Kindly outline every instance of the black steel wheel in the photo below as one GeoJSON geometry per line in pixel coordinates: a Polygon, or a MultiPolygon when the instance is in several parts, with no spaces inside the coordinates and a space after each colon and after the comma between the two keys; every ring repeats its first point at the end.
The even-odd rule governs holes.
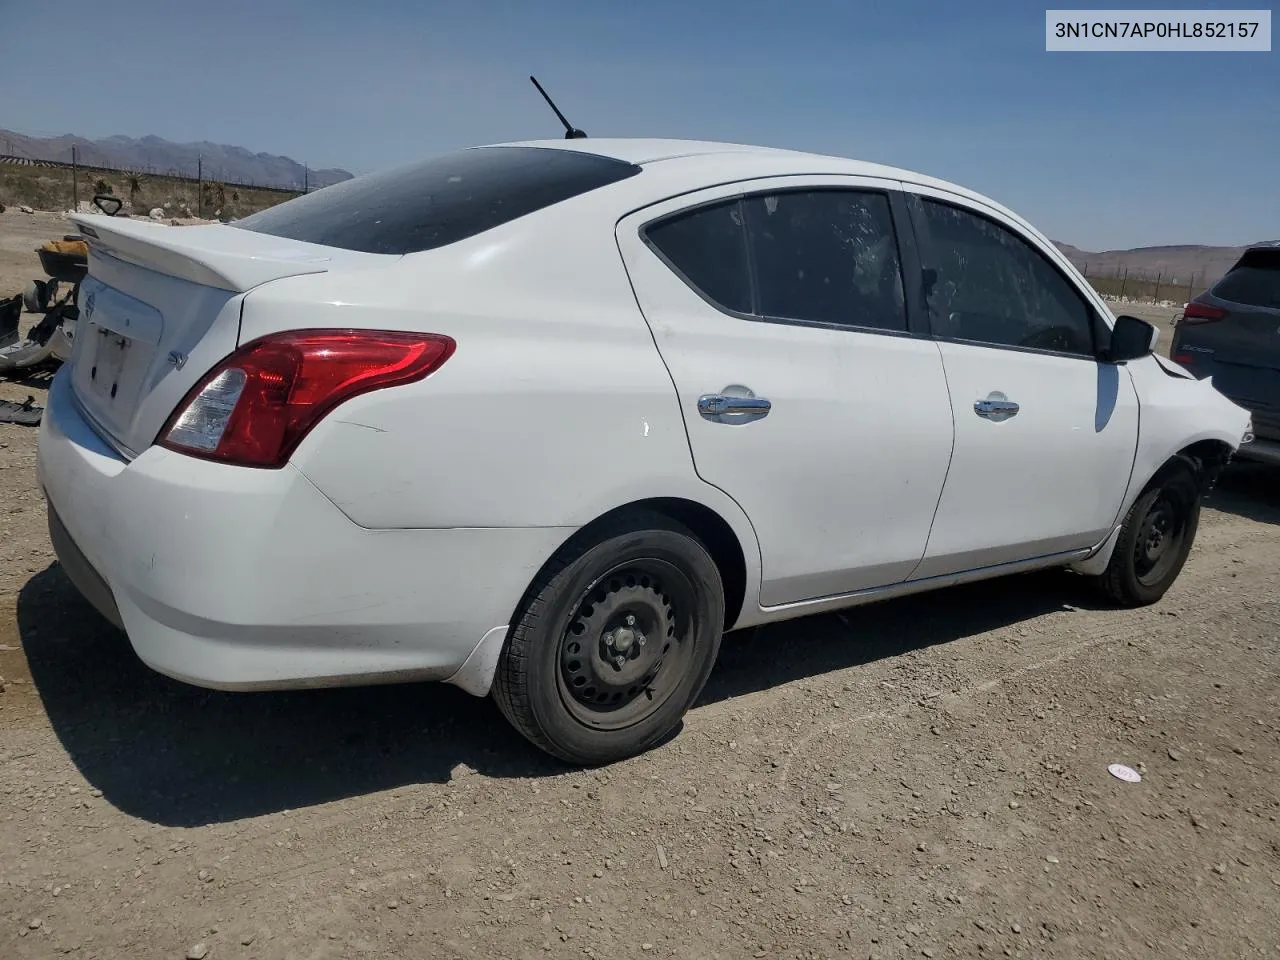
{"type": "Polygon", "coordinates": [[[588,587],[560,641],[559,690],[567,708],[579,721],[598,729],[621,730],[659,709],[678,687],[693,652],[690,630],[696,590],[689,576],[677,566],[661,560],[641,559],[616,566],[588,587]]]}
{"type": "Polygon", "coordinates": [[[672,734],[703,687],[713,665],[724,623],[723,590],[717,568],[707,549],[690,530],[660,514],[638,513],[620,517],[594,534],[571,542],[554,558],[528,591],[502,653],[493,693],[504,715],[534,744],[557,757],[581,765],[604,764],[642,752],[672,734]]]}
{"type": "Polygon", "coordinates": [[[1161,472],[1136,500],[1126,515],[1107,570],[1095,579],[1096,584],[1109,599],[1123,606],[1135,607],[1155,603],[1165,594],[1179,575],[1192,547],[1197,529],[1202,495],[1198,473],[1191,464],[1178,461],[1161,472]]]}
{"type": "Polygon", "coordinates": [[[1134,574],[1139,583],[1153,586],[1166,578],[1172,567],[1179,564],[1188,518],[1188,505],[1176,489],[1162,488],[1145,513],[1134,541],[1134,574]]]}

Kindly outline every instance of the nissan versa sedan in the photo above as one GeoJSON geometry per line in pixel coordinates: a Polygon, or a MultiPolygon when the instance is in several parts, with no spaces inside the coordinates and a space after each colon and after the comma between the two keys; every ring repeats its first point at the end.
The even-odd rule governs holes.
{"type": "Polygon", "coordinates": [[[1211,378],[1215,388],[1251,412],[1255,434],[1254,441],[1244,444],[1237,453],[1242,458],[1280,464],[1280,241],[1249,247],[1227,273],[1206,292],[1187,304],[1174,332],[1171,353],[1174,360],[1201,379],[1211,378]]]}
{"type": "Polygon", "coordinates": [[[91,249],[74,354],[53,382],[38,446],[52,539],[67,574],[155,670],[203,687],[242,690],[435,679],[487,696],[534,745],[575,764],[602,764],[646,750],[672,734],[708,679],[724,631],[1031,569],[1069,566],[1121,607],[1154,603],[1171,587],[1193,544],[1203,494],[1250,431],[1250,413],[1153,352],[1156,330],[1137,318],[1115,317],[1048,239],[1011,211],[962,187],[887,166],[780,150],[696,142],[579,139],[479,147],[331,186],[228,225],[176,227],[89,215],[74,218],[91,249]]]}

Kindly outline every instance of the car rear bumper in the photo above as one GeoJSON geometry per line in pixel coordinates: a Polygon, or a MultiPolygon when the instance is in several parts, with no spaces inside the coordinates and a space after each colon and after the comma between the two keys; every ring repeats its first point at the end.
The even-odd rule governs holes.
{"type": "MultiPolygon", "coordinates": [[[[196,685],[222,689],[275,689],[453,677],[486,637],[499,636],[537,570],[571,532],[562,528],[368,529],[354,524],[296,469],[256,470],[205,462],[154,446],[128,463],[103,442],[78,411],[67,375],[56,377],[40,428],[38,471],[49,505],[50,536],[64,569],[80,591],[108,618],[124,628],[137,655],[157,671],[196,685]]],[[[487,688],[470,677],[467,689],[487,688]]]]}
{"type": "MultiPolygon", "coordinates": [[[[1249,411],[1251,428],[1253,439],[1240,445],[1234,455],[1236,459],[1275,464],[1280,464],[1280,417],[1273,408],[1259,409],[1259,405],[1244,398],[1228,396],[1234,403],[1249,411]]],[[[1276,382],[1280,386],[1280,378],[1276,382]]]]}
{"type": "Polygon", "coordinates": [[[1280,465],[1280,441],[1266,438],[1255,438],[1254,440],[1241,445],[1234,456],[1238,459],[1248,460],[1276,465],[1280,465]]]}
{"type": "Polygon", "coordinates": [[[61,520],[52,502],[47,502],[49,536],[54,550],[65,573],[86,600],[90,602],[104,618],[120,629],[124,627],[117,604],[110,587],[79,548],[61,520]]]}

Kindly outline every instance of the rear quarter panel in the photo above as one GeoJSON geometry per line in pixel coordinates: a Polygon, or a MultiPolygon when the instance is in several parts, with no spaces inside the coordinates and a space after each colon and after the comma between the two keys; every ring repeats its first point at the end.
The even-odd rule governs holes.
{"type": "Polygon", "coordinates": [[[531,216],[444,249],[409,256],[373,283],[339,272],[278,280],[248,294],[243,315],[242,341],[283,329],[320,326],[414,330],[452,335],[458,348],[444,366],[422,382],[357,397],[336,409],[308,435],[293,456],[293,463],[354,522],[368,528],[579,527],[618,506],[651,497],[681,497],[711,507],[736,531],[748,562],[748,582],[758,583],[758,553],[748,520],[734,502],[696,477],[673,385],[637,306],[612,235],[616,213],[579,207],[531,216]]]}

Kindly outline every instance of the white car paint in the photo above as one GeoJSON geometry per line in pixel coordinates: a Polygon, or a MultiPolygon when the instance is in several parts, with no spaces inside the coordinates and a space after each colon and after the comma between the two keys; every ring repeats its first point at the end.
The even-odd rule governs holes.
{"type": "MultiPolygon", "coordinates": [[[[933,342],[876,333],[747,321],[722,312],[693,291],[640,238],[642,224],[682,209],[738,194],[742,185],[733,183],[653,205],[619,222],[616,233],[639,305],[675,384],[699,477],[733,497],[751,519],[763,559],[762,605],[773,606],[907,580],[921,561],[951,455],[953,426],[941,356],[933,342]],[[760,394],[774,405],[768,416],[756,423],[729,426],[702,418],[697,409],[698,396],[739,386],[760,394]]],[[[751,186],[762,190],[829,184],[831,177],[762,178],[751,186]]],[[[879,178],[843,177],[842,184],[874,188],[892,185],[879,178]]]]}
{"type": "Polygon", "coordinates": [[[1076,357],[1024,354],[961,343],[941,343],[956,425],[955,448],[919,575],[926,577],[989,566],[1032,556],[1048,556],[1094,546],[1111,531],[1118,505],[1129,482],[1138,430],[1138,400],[1129,377],[1122,368],[1076,357]],[[974,402],[998,393],[1021,405],[1017,416],[1005,422],[992,422],[973,415],[974,402]]]}
{"type": "MultiPolygon", "coordinates": [[[[140,658],[158,671],[212,689],[248,689],[324,685],[356,678],[444,680],[456,672],[488,631],[507,624],[513,604],[546,558],[572,531],[555,527],[372,530],[349,521],[294,465],[275,471],[235,468],[194,459],[154,445],[127,463],[80,416],[69,377],[56,376],[41,425],[39,480],[90,566],[108,580],[120,621],[140,658]],[[478,577],[498,556],[502,562],[478,577]]],[[[59,550],[66,571],[87,595],[93,588],[75,555],[59,550]]]]}
{"type": "Polygon", "coordinates": [[[536,572],[574,532],[614,509],[642,500],[681,501],[719,519],[740,551],[745,577],[737,628],[1038,566],[1095,563],[1106,554],[1118,518],[1168,457],[1201,439],[1238,447],[1248,414],[1202,383],[1170,377],[1152,356],[1120,367],[911,338],[744,321],[715,311],[672,274],[637,235],[643,222],[707,198],[779,184],[862,184],[944,195],[1005,222],[1059,265],[1109,325],[1108,308],[1048,240],[1002,206],[942,181],[874,164],[743,146],[663,141],[579,140],[536,143],[641,162],[645,172],[439,249],[399,256],[353,253],[223,226],[175,227],[75,216],[90,240],[90,267],[72,359],[57,376],[41,428],[38,469],[52,510],[69,535],[58,551],[82,590],[117,612],[138,655],[158,670],[199,685],[239,689],[445,678],[475,694],[486,694],[511,619],[536,572]],[[417,330],[453,336],[458,352],[426,380],[350,399],[323,419],[278,471],[202,461],[153,444],[159,429],[194,384],[231,349],[266,334],[305,327],[417,330]],[[700,394],[745,386],[777,404],[768,419],[748,424],[711,424],[696,412],[700,394]],[[999,425],[964,417],[964,406],[996,389],[1019,401],[1027,416],[999,425]],[[106,397],[92,374],[118,336],[132,341],[117,398],[106,397]],[[1099,386],[1116,401],[1106,418],[1098,418],[1099,386]]]}

